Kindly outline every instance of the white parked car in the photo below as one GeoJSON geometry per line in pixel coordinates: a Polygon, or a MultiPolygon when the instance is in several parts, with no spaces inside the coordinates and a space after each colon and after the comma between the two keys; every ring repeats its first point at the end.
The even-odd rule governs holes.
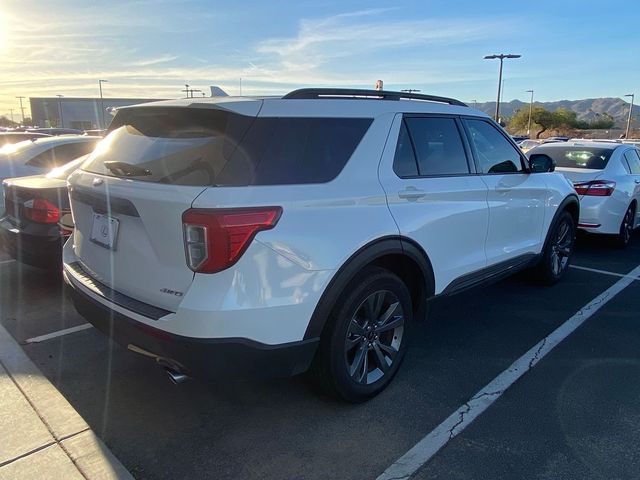
{"type": "Polygon", "coordinates": [[[101,139],[100,137],[95,137],[76,135],[66,135],[64,136],[53,136],[24,141],[7,145],[0,149],[0,182],[6,178],[10,178],[44,174],[51,170],[92,151],[101,139]]]}
{"type": "Polygon", "coordinates": [[[359,90],[305,89],[277,98],[227,98],[175,100],[119,109],[102,144],[69,179],[71,204],[76,228],[63,250],[64,273],[77,309],[90,322],[128,349],[155,359],[177,382],[185,375],[200,377],[238,377],[297,375],[310,368],[325,390],[352,402],[363,401],[384,389],[400,367],[415,322],[424,318],[427,298],[451,294],[531,266],[546,283],[556,283],[568,269],[579,211],[578,197],[569,182],[545,160],[529,163],[510,137],[491,118],[453,99],[402,93],[359,90]]]}
{"type": "Polygon", "coordinates": [[[640,177],[640,150],[635,145],[609,142],[595,142],[571,141],[566,143],[556,144],[544,144],[530,151],[528,155],[543,154],[549,156],[557,164],[557,170],[573,182],[575,188],[580,197],[581,206],[579,228],[591,233],[613,235],[618,246],[624,247],[629,243],[633,230],[639,225],[640,177]]]}

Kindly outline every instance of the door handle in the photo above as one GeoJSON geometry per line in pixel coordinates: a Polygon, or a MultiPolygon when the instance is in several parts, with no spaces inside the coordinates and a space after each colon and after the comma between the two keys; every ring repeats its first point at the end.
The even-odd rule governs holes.
{"type": "Polygon", "coordinates": [[[398,192],[398,196],[403,199],[416,200],[425,196],[426,196],[426,192],[418,189],[414,187],[407,187],[406,189],[398,192]]]}
{"type": "Polygon", "coordinates": [[[633,181],[637,184],[640,184],[640,180],[635,180],[633,181]]]}
{"type": "Polygon", "coordinates": [[[497,192],[502,193],[512,190],[512,188],[511,187],[501,186],[497,186],[493,189],[497,192]]]}

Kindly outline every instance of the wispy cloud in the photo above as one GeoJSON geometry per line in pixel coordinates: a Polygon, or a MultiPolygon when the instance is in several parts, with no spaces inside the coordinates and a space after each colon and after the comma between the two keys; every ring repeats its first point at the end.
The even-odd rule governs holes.
{"type": "Polygon", "coordinates": [[[177,55],[173,55],[167,54],[168,55],[163,55],[159,57],[138,60],[130,63],[129,65],[135,67],[142,67],[156,65],[171,62],[179,58],[177,55]]]}
{"type": "Polygon", "coordinates": [[[127,9],[142,8],[149,12],[155,7],[147,0],[112,4],[98,15],[89,10],[54,12],[45,19],[12,17],[11,43],[3,54],[3,68],[0,73],[4,97],[0,97],[0,109],[7,111],[14,95],[46,96],[59,93],[69,96],[95,94],[97,78],[109,78],[108,95],[117,96],[176,97],[184,81],[202,88],[215,83],[235,94],[241,76],[245,93],[280,93],[297,86],[312,85],[362,86],[380,78],[403,84],[467,81],[481,75],[462,71],[453,60],[435,56],[430,59],[424,53],[449,45],[459,45],[490,37],[498,27],[503,35],[515,24],[499,19],[408,19],[401,9],[381,8],[344,12],[326,17],[302,19],[289,37],[264,38],[253,43],[234,42],[228,50],[212,48],[212,39],[218,39],[215,34],[188,47],[160,41],[170,27],[179,32],[202,29],[210,23],[212,18],[190,17],[182,22],[159,21],[152,15],[125,15],[127,9]],[[157,45],[165,46],[159,52],[157,45]]]}
{"type": "Polygon", "coordinates": [[[297,34],[293,37],[269,39],[262,42],[257,46],[257,52],[264,54],[273,54],[281,58],[283,63],[309,62],[310,58],[316,63],[320,64],[335,58],[356,57],[363,54],[378,53],[382,56],[391,49],[467,43],[492,35],[501,22],[472,19],[392,20],[382,17],[383,10],[379,9],[335,15],[321,19],[301,20],[297,34]]]}

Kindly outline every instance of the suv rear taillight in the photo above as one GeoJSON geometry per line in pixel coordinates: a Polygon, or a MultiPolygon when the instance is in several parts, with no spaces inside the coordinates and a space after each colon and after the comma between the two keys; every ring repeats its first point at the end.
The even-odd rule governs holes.
{"type": "Polygon", "coordinates": [[[255,236],[259,231],[271,229],[277,224],[282,212],[282,207],[260,207],[256,208],[222,209],[190,209],[183,213],[183,227],[187,264],[192,271],[199,273],[214,273],[225,269],[235,264],[245,251],[255,236]]]}
{"type": "Polygon", "coordinates": [[[60,210],[56,205],[45,199],[41,198],[34,198],[23,203],[23,210],[22,212],[25,217],[33,222],[45,224],[56,224],[60,219],[60,210]]]}
{"type": "Polygon", "coordinates": [[[594,180],[594,181],[575,183],[574,188],[579,195],[596,196],[611,196],[615,189],[616,182],[607,180],[594,180]]]}

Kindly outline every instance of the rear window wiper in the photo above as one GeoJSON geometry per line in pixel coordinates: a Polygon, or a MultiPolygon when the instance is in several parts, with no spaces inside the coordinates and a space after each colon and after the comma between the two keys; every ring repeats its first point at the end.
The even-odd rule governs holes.
{"type": "Polygon", "coordinates": [[[127,177],[140,176],[148,176],[153,174],[150,170],[135,165],[124,162],[114,161],[107,161],[102,164],[109,170],[109,171],[117,176],[127,177]]]}

